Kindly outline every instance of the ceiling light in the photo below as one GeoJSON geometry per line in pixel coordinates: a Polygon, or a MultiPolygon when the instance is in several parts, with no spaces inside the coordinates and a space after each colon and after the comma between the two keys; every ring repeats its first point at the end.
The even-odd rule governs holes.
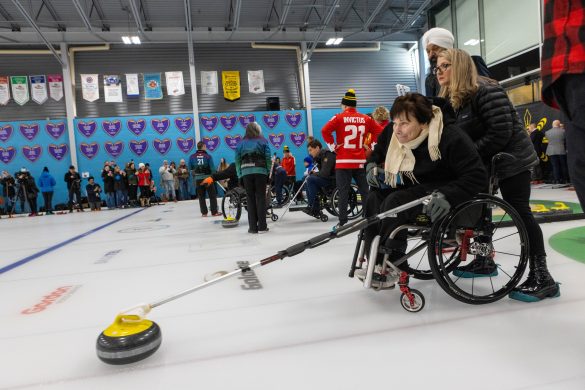
{"type": "Polygon", "coordinates": [[[333,45],[338,45],[343,41],[343,37],[338,37],[340,38],[336,38],[333,43],[333,45]]]}
{"type": "Polygon", "coordinates": [[[124,44],[130,44],[132,43],[130,37],[126,36],[122,36],[122,40],[124,44]]]}
{"type": "Polygon", "coordinates": [[[480,40],[476,39],[470,39],[463,44],[466,46],[474,46],[480,43],[480,40]]]}
{"type": "Polygon", "coordinates": [[[330,38],[326,43],[327,46],[333,45],[336,39],[334,38],[330,38]]]}
{"type": "Polygon", "coordinates": [[[139,37],[137,36],[132,36],[131,39],[132,43],[135,44],[141,44],[141,41],[139,37]]]}

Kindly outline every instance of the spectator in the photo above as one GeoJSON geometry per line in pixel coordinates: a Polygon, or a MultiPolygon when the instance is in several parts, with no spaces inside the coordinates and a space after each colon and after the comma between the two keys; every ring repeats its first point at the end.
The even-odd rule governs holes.
{"type": "Polygon", "coordinates": [[[49,173],[49,169],[45,166],[40,177],[39,176],[38,184],[44,200],[45,211],[47,215],[53,215],[52,200],[55,184],[56,186],[56,181],[53,176],[49,173]]]}
{"type": "Polygon", "coordinates": [[[15,178],[6,171],[2,171],[2,175],[0,179],[0,183],[3,189],[3,195],[5,200],[4,204],[5,208],[5,213],[11,218],[13,214],[16,201],[16,197],[17,191],[15,178]]]}
{"type": "MultiPolygon", "coordinates": [[[[372,114],[372,118],[376,121],[376,123],[384,129],[389,125],[390,121],[390,115],[389,111],[386,107],[382,106],[378,106],[372,114]]],[[[364,141],[364,146],[366,153],[366,159],[369,159],[375,144],[372,139],[370,134],[364,141]]]]}
{"type": "Polygon", "coordinates": [[[72,164],[64,177],[64,181],[67,183],[68,195],[68,199],[69,212],[72,213],[74,206],[74,197],[76,202],[79,206],[79,211],[84,212],[81,199],[81,179],[80,174],[76,171],[74,166],[72,164]]]}
{"type": "Polygon", "coordinates": [[[214,184],[207,186],[201,183],[215,172],[212,156],[207,153],[205,144],[201,140],[197,144],[197,152],[190,156],[189,163],[189,167],[193,176],[201,213],[203,217],[207,217],[208,211],[206,200],[206,194],[209,196],[211,212],[212,216],[218,216],[223,214],[218,212],[217,197],[216,189],[214,184]]]}
{"type": "Polygon", "coordinates": [[[170,166],[174,171],[173,175],[174,183],[174,197],[176,203],[180,198],[179,183],[177,168],[176,164],[173,160],[170,164],[170,166]]]}
{"type": "Polygon", "coordinates": [[[551,163],[553,172],[554,184],[564,184],[569,182],[568,168],[567,163],[565,143],[566,143],[565,134],[565,130],[561,128],[561,124],[559,120],[554,120],[552,128],[545,132],[545,135],[548,140],[547,154],[551,163]]]}
{"type": "Polygon", "coordinates": [[[245,135],[243,139],[236,149],[235,154],[235,162],[238,178],[242,178],[246,192],[248,212],[249,233],[264,233],[269,231],[266,221],[266,209],[268,176],[272,165],[270,148],[267,141],[262,135],[262,131],[260,125],[256,122],[251,122],[246,127],[245,135]]]}
{"type": "Polygon", "coordinates": [[[542,99],[545,104],[555,108],[560,108],[568,119],[566,126],[567,155],[570,179],[574,186],[581,205],[585,210],[585,155],[585,25],[583,17],[585,8],[585,2],[581,0],[572,0],[560,1],[544,0],[544,41],[541,52],[542,99]]]}
{"type": "Polygon", "coordinates": [[[116,202],[117,208],[125,208],[127,200],[126,197],[127,192],[126,185],[126,175],[125,170],[122,170],[117,164],[114,169],[114,175],[113,173],[114,181],[114,189],[116,198],[116,202]]]}
{"type": "Polygon", "coordinates": [[[143,163],[139,163],[139,169],[136,173],[138,180],[138,184],[140,191],[140,203],[142,207],[150,206],[151,190],[152,183],[151,174],[150,170],[145,167],[147,166],[143,163]]]}
{"type": "Polygon", "coordinates": [[[114,167],[107,164],[104,168],[102,172],[102,177],[104,185],[104,190],[106,194],[106,204],[109,209],[116,209],[116,201],[114,181],[114,167]]]}
{"type": "Polygon", "coordinates": [[[279,208],[283,207],[283,195],[282,190],[284,185],[287,180],[287,173],[284,167],[280,163],[280,159],[276,158],[272,166],[272,180],[274,184],[274,189],[276,197],[276,203],[275,207],[279,208]]]}
{"type": "Polygon", "coordinates": [[[88,179],[88,183],[86,187],[87,194],[89,206],[92,211],[101,211],[101,194],[102,190],[99,184],[95,183],[94,177],[90,176],[88,179]]]}
{"type": "Polygon", "coordinates": [[[313,163],[316,167],[307,179],[307,197],[308,205],[304,212],[319,219],[321,212],[321,206],[317,200],[318,190],[331,186],[335,177],[336,154],[326,149],[323,149],[320,141],[313,139],[308,145],[308,150],[313,159],[313,163]]]}
{"type": "Polygon", "coordinates": [[[25,207],[25,202],[29,202],[30,212],[29,217],[33,217],[38,215],[37,210],[37,198],[39,190],[35,183],[34,177],[30,173],[27,169],[23,167],[15,176],[18,184],[18,197],[20,201],[21,205],[21,209],[24,213],[25,207]]]}
{"type": "Polygon", "coordinates": [[[535,152],[539,159],[539,164],[534,167],[533,174],[533,183],[536,184],[542,183],[544,176],[544,162],[546,158],[546,155],[544,151],[544,144],[543,146],[544,135],[542,131],[538,130],[535,123],[530,123],[527,131],[531,140],[535,152]]]}
{"type": "Polygon", "coordinates": [[[189,187],[189,169],[184,159],[181,159],[179,166],[177,169],[177,175],[179,182],[181,200],[190,200],[191,198],[189,187]]]}
{"type": "Polygon", "coordinates": [[[174,174],[177,171],[169,165],[167,160],[163,160],[163,165],[159,169],[159,174],[161,178],[162,190],[162,198],[164,202],[173,200],[177,201],[174,199],[174,174]]]}
{"type": "MultiPolygon", "coordinates": [[[[220,164],[218,165],[217,170],[218,173],[223,171],[227,169],[229,166],[230,165],[226,162],[225,158],[221,158],[220,160],[220,164]]],[[[218,183],[224,188],[226,188],[227,184],[227,180],[219,180],[218,183]]]]}
{"type": "Polygon", "coordinates": [[[125,169],[126,179],[128,185],[127,188],[129,205],[132,207],[136,207],[137,205],[138,181],[138,177],[136,175],[136,168],[134,162],[130,160],[126,165],[125,169]]]}

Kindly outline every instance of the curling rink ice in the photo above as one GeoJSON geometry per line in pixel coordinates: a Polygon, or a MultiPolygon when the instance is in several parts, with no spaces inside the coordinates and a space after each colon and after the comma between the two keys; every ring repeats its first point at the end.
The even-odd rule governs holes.
{"type": "MultiPolygon", "coordinates": [[[[270,222],[268,235],[248,235],[246,213],[237,229],[223,229],[218,218],[201,218],[196,200],[138,209],[0,220],[1,257],[0,292],[0,389],[336,389],[524,389],[585,390],[585,264],[566,257],[551,248],[547,239],[557,232],[585,225],[585,220],[543,224],[551,273],[561,284],[562,297],[532,305],[506,299],[482,307],[463,304],[448,296],[434,281],[412,281],[410,285],[424,293],[427,305],[420,313],[408,313],[400,306],[398,289],[378,292],[364,289],[359,281],[347,277],[355,245],[355,234],[255,270],[257,279],[232,278],[154,309],[147,317],[161,326],[163,337],[161,349],[144,361],[126,366],[107,366],[96,357],[95,340],[120,310],[142,303],[153,302],[203,282],[204,276],[222,270],[231,271],[242,261],[255,262],[293,244],[325,232],[338,221],[333,217],[325,224],[299,212],[288,213],[282,221],[270,222]],[[58,244],[57,248],[19,266],[9,266],[58,244]]],[[[563,190],[533,190],[533,199],[577,202],[575,193],[563,190]]]]}

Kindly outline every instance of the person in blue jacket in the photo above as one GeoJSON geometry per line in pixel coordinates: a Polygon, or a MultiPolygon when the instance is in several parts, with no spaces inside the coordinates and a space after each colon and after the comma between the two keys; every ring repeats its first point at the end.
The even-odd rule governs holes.
{"type": "Polygon", "coordinates": [[[266,220],[267,200],[267,186],[269,173],[272,165],[271,154],[270,148],[268,142],[262,135],[262,131],[260,125],[255,122],[251,122],[246,127],[245,136],[237,147],[235,153],[235,161],[237,176],[243,180],[246,192],[248,212],[249,233],[264,233],[268,231],[266,220]]]}
{"type": "Polygon", "coordinates": [[[56,184],[56,181],[53,176],[49,173],[49,169],[45,166],[38,180],[39,187],[42,194],[44,200],[44,204],[46,215],[53,215],[52,199],[54,192],[54,188],[56,184]]]}

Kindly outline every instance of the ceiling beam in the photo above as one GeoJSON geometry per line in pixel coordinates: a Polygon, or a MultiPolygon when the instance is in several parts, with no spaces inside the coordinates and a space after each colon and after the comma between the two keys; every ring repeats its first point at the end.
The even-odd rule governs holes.
{"type": "Polygon", "coordinates": [[[100,3],[99,4],[99,0],[96,3],[96,0],[91,0],[92,5],[90,9],[89,16],[90,19],[93,12],[93,10],[95,10],[102,25],[102,31],[110,31],[110,27],[106,22],[105,14],[104,13],[100,3]]]}
{"type": "Polygon", "coordinates": [[[82,21],[86,27],[89,31],[93,31],[93,27],[88,17],[85,13],[82,6],[79,1],[80,0],[72,0],[73,4],[77,11],[82,21]]]}
{"type": "Polygon", "coordinates": [[[335,12],[339,5],[340,0],[334,0],[334,1],[324,19],[320,27],[319,27],[317,35],[313,41],[309,50],[306,56],[302,61],[309,61],[312,55],[318,44],[320,38],[323,32],[331,20],[335,12]]]}
{"type": "Polygon", "coordinates": [[[315,12],[319,18],[321,20],[322,20],[316,8],[316,4],[318,0],[313,0],[313,4],[309,6],[309,10],[307,12],[305,16],[303,25],[306,26],[307,26],[312,12],[315,12]]]}
{"type": "Polygon", "coordinates": [[[368,30],[370,26],[374,20],[378,15],[382,9],[386,4],[388,0],[380,0],[378,4],[374,10],[370,15],[366,21],[363,26],[364,31],[368,30]]]}
{"type": "Polygon", "coordinates": [[[415,12],[410,18],[405,18],[406,20],[402,27],[402,30],[405,30],[409,28],[416,22],[418,18],[426,9],[432,2],[432,0],[426,0],[415,12]]]}
{"type": "Polygon", "coordinates": [[[137,26],[139,31],[143,33],[145,31],[140,14],[139,10],[135,2],[135,0],[128,0],[128,2],[130,6],[130,10],[137,26]]]}
{"type": "Polygon", "coordinates": [[[146,24],[145,29],[147,31],[152,31],[152,27],[149,23],[151,19],[150,20],[149,14],[146,7],[146,0],[139,0],[139,6],[140,4],[139,10],[142,14],[143,17],[146,24]]]}
{"type": "Polygon", "coordinates": [[[357,1],[358,0],[353,0],[346,8],[340,16],[339,21],[340,19],[340,26],[342,26],[345,22],[349,16],[350,13],[353,9],[355,13],[355,11],[354,6],[357,1]]]}
{"type": "Polygon", "coordinates": [[[53,19],[57,24],[58,30],[59,31],[66,31],[66,26],[60,23],[61,19],[55,9],[50,0],[41,0],[42,2],[41,6],[37,15],[35,19],[38,21],[39,16],[43,6],[45,6],[53,19]]]}
{"type": "Polygon", "coordinates": [[[11,0],[14,5],[37,33],[41,39],[52,53],[54,56],[62,66],[65,66],[60,56],[55,49],[42,33],[39,27],[33,19],[22,5],[18,0],[11,0]]]}
{"type": "Polygon", "coordinates": [[[6,21],[10,22],[11,28],[11,30],[15,32],[20,31],[20,27],[21,26],[16,23],[14,23],[14,19],[10,13],[0,4],[0,14],[6,21]]]}
{"type": "Polygon", "coordinates": [[[234,9],[234,16],[232,26],[233,30],[237,30],[239,28],[240,16],[241,14],[242,0],[235,0],[236,2],[234,9]]]}
{"type": "Polygon", "coordinates": [[[282,29],[283,28],[287,17],[290,10],[292,3],[293,5],[293,0],[285,0],[286,2],[284,5],[282,12],[280,16],[279,24],[279,28],[282,29]]]}

